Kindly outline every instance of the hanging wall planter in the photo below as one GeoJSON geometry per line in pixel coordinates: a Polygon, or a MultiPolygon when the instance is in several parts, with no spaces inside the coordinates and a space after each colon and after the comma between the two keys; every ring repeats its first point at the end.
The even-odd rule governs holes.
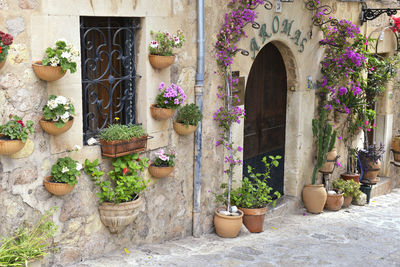
{"type": "Polygon", "coordinates": [[[10,115],[10,119],[5,125],[1,125],[0,136],[0,155],[10,155],[14,154],[23,149],[28,138],[28,135],[34,133],[33,126],[33,121],[28,120],[25,124],[20,117],[15,115],[14,116],[10,115]]]}
{"type": "Polygon", "coordinates": [[[193,104],[187,104],[182,107],[183,108],[178,109],[176,120],[173,125],[174,129],[178,134],[183,135],[188,135],[196,131],[196,129],[198,125],[202,118],[202,114],[198,106],[192,103],[193,104]]]}
{"type": "Polygon", "coordinates": [[[36,74],[36,76],[42,80],[50,82],[58,80],[62,78],[66,73],[66,71],[63,71],[60,66],[48,66],[42,65],[42,61],[35,61],[32,65],[34,73],[36,74]]]}
{"type": "Polygon", "coordinates": [[[53,176],[48,176],[44,178],[43,183],[47,191],[54,195],[61,196],[63,196],[67,194],[74,189],[75,185],[72,185],[72,186],[66,183],[64,183],[52,182],[53,176]]]}
{"type": "Polygon", "coordinates": [[[195,132],[197,127],[198,126],[189,125],[185,125],[181,123],[174,121],[173,126],[174,129],[177,134],[184,136],[189,135],[195,132]]]}
{"type": "Polygon", "coordinates": [[[57,127],[55,122],[45,120],[43,116],[42,116],[39,122],[43,130],[50,135],[52,135],[56,136],[61,134],[67,131],[72,127],[73,123],[73,119],[71,116],[71,119],[67,122],[66,122],[64,126],[60,128],[57,127]]]}
{"type": "Polygon", "coordinates": [[[0,155],[10,155],[14,154],[23,149],[23,148],[25,144],[20,140],[12,140],[4,136],[5,135],[0,135],[0,155]]]}
{"type": "Polygon", "coordinates": [[[176,56],[166,56],[152,55],[148,55],[149,57],[149,61],[152,66],[157,69],[163,69],[168,67],[174,63],[176,56]]]}
{"type": "Polygon", "coordinates": [[[174,114],[176,110],[177,109],[167,108],[159,108],[155,105],[157,104],[152,104],[150,107],[151,114],[154,119],[159,120],[166,120],[172,117],[174,114]]]}
{"type": "Polygon", "coordinates": [[[149,172],[153,177],[158,178],[163,178],[167,176],[173,171],[174,167],[172,166],[165,167],[155,166],[152,162],[149,167],[149,172]]]}

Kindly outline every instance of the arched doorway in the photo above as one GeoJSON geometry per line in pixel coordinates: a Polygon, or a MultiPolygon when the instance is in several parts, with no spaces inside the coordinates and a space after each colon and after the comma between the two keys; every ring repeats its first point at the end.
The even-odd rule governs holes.
{"type": "Polygon", "coordinates": [[[247,165],[253,166],[256,172],[264,172],[265,168],[261,160],[265,156],[274,155],[282,155],[278,168],[273,168],[271,172],[271,180],[268,181],[269,186],[278,191],[283,195],[284,189],[284,166],[285,144],[286,111],[287,89],[287,77],[285,65],[282,57],[277,47],[274,44],[270,43],[263,47],[254,61],[249,74],[245,94],[245,103],[246,117],[244,123],[244,154],[243,175],[247,176],[247,165]]]}

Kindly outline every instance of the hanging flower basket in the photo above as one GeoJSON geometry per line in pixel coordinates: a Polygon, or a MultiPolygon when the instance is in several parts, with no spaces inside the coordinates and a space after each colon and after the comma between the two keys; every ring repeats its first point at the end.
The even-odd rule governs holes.
{"type": "Polygon", "coordinates": [[[59,135],[67,131],[72,127],[73,123],[73,118],[70,119],[64,126],[60,128],[56,127],[55,122],[51,121],[46,121],[43,116],[42,116],[40,120],[40,124],[43,130],[50,135],[55,135],[53,136],[59,135]]]}
{"type": "Polygon", "coordinates": [[[183,124],[179,123],[175,121],[174,120],[173,127],[176,133],[180,134],[178,135],[183,135],[183,136],[192,134],[193,133],[196,131],[197,126],[189,125],[187,126],[183,124]]]}
{"type": "Polygon", "coordinates": [[[152,104],[150,107],[151,114],[154,119],[159,120],[166,120],[172,117],[173,117],[174,114],[176,110],[175,109],[165,108],[160,108],[156,107],[156,104],[152,104]]]}
{"type": "Polygon", "coordinates": [[[163,178],[167,176],[173,171],[174,167],[172,166],[165,167],[159,166],[155,166],[153,162],[151,165],[150,163],[149,170],[148,168],[150,174],[154,177],[157,178],[163,178]]]}
{"type": "Polygon", "coordinates": [[[58,183],[52,182],[52,180],[53,176],[48,176],[44,178],[43,182],[45,187],[47,191],[54,195],[61,196],[63,196],[67,194],[71,191],[72,191],[75,186],[76,185],[72,185],[72,186],[66,183],[58,183]]]}
{"type": "Polygon", "coordinates": [[[63,71],[60,66],[55,66],[57,67],[51,66],[46,66],[42,65],[42,61],[35,61],[32,65],[34,71],[37,77],[41,79],[41,80],[48,81],[48,82],[55,81],[60,79],[65,75],[66,71],[63,71]]]}
{"type": "Polygon", "coordinates": [[[4,61],[0,61],[0,68],[1,70],[4,66],[6,62],[6,59],[2,60],[4,61]]]}
{"type": "Polygon", "coordinates": [[[0,155],[10,155],[14,154],[23,149],[23,148],[25,144],[20,140],[11,140],[7,138],[3,135],[1,133],[0,138],[0,155]]]}
{"type": "Polygon", "coordinates": [[[114,158],[123,156],[144,151],[145,151],[147,145],[147,141],[150,137],[146,135],[138,138],[134,137],[129,140],[118,140],[110,141],[100,140],[102,152],[102,156],[114,158]]]}
{"type": "Polygon", "coordinates": [[[168,67],[174,63],[176,56],[165,56],[153,55],[149,55],[149,61],[152,66],[157,69],[163,69],[168,67]]]}

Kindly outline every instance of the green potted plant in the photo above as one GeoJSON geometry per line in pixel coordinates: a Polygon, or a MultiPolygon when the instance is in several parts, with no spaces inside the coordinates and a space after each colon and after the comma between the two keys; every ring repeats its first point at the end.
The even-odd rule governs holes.
{"type": "Polygon", "coordinates": [[[184,92],[181,87],[173,83],[170,86],[166,87],[165,83],[161,82],[159,86],[159,92],[156,97],[156,103],[151,105],[150,109],[152,117],[157,120],[165,120],[171,118],[174,114],[176,109],[180,107],[187,98],[184,92]]]}
{"type": "Polygon", "coordinates": [[[10,155],[15,153],[21,150],[24,146],[27,140],[29,134],[31,134],[34,132],[33,127],[33,121],[28,120],[25,124],[20,117],[15,115],[13,116],[10,115],[11,119],[5,124],[0,126],[0,155],[10,155]]]}
{"type": "Polygon", "coordinates": [[[163,150],[165,149],[160,149],[157,153],[156,151],[156,156],[153,162],[151,163],[150,164],[149,168],[149,172],[153,177],[158,178],[162,178],[167,176],[173,171],[174,167],[174,163],[175,153],[173,152],[167,153],[163,150]]]}
{"type": "Polygon", "coordinates": [[[109,227],[111,233],[116,233],[120,232],[137,217],[138,213],[137,209],[142,205],[140,195],[147,187],[148,182],[141,177],[141,174],[148,165],[149,158],[142,158],[136,153],[131,155],[115,158],[112,161],[113,169],[107,173],[109,179],[103,179],[105,173],[98,168],[99,164],[98,159],[93,161],[85,160],[84,171],[95,183],[100,190],[97,194],[100,202],[99,211],[101,220],[105,226],[109,227]]]}
{"type": "Polygon", "coordinates": [[[51,167],[51,175],[44,178],[44,185],[47,190],[51,193],[58,196],[62,196],[68,193],[73,190],[78,181],[77,179],[81,174],[82,164],[75,160],[69,157],[64,157],[62,158],[58,158],[57,162],[51,167]]]}
{"type": "Polygon", "coordinates": [[[326,191],[323,184],[316,184],[316,178],[318,170],[323,166],[327,159],[328,152],[332,150],[334,147],[336,139],[336,131],[332,130],[332,126],[327,120],[326,114],[326,110],[322,108],[320,114],[320,119],[313,119],[312,124],[313,134],[316,139],[317,145],[317,161],[314,167],[312,175],[312,184],[308,184],[304,186],[302,194],[303,201],[306,208],[309,212],[314,213],[321,213],[324,207],[326,201],[327,195],[326,191]]]}
{"type": "Polygon", "coordinates": [[[79,53],[77,50],[75,50],[72,44],[67,44],[66,40],[57,40],[54,47],[48,47],[46,50],[46,56],[40,61],[35,61],[32,65],[34,71],[37,76],[41,79],[45,81],[54,81],[59,79],[63,77],[68,69],[72,73],[76,72],[77,65],[76,61],[78,61],[79,53]]]}
{"type": "Polygon", "coordinates": [[[103,129],[99,133],[99,137],[103,156],[109,157],[113,158],[135,153],[140,151],[144,151],[146,147],[147,143],[148,136],[146,132],[140,124],[131,124],[125,125],[117,124],[113,124],[103,129]]]}
{"type": "Polygon", "coordinates": [[[192,133],[196,130],[198,124],[201,120],[202,118],[202,114],[198,106],[192,103],[193,104],[187,104],[178,110],[176,118],[173,125],[175,132],[176,132],[180,135],[188,135],[192,133]]]}
{"type": "Polygon", "coordinates": [[[63,133],[67,131],[72,127],[73,121],[73,115],[75,115],[75,109],[73,104],[66,97],[62,96],[51,95],[45,106],[43,108],[43,115],[40,120],[40,125],[44,131],[51,135],[58,135],[63,133]]]}
{"type": "Polygon", "coordinates": [[[381,165],[381,161],[380,160],[385,151],[382,143],[378,148],[375,143],[371,145],[366,148],[368,149],[361,149],[357,151],[357,154],[361,162],[361,167],[363,171],[363,175],[362,180],[366,179],[370,183],[374,184],[378,182],[379,182],[380,178],[378,177],[377,176],[380,170],[381,165]]]}
{"type": "Polygon", "coordinates": [[[175,60],[175,55],[173,55],[173,48],[181,48],[184,42],[185,42],[185,38],[182,31],[178,30],[176,36],[166,31],[162,32],[157,32],[151,31],[150,33],[155,39],[150,42],[149,47],[149,59],[150,63],[154,68],[158,69],[162,69],[170,66],[175,60]]]}
{"type": "Polygon", "coordinates": [[[353,199],[357,200],[360,197],[361,193],[360,188],[360,184],[352,180],[336,179],[338,180],[334,180],[332,184],[334,188],[342,192],[344,197],[343,207],[348,207],[351,203],[353,199]]]}
{"type": "Polygon", "coordinates": [[[6,60],[10,46],[13,42],[13,37],[9,34],[0,31],[0,70],[5,64],[6,60]]]}

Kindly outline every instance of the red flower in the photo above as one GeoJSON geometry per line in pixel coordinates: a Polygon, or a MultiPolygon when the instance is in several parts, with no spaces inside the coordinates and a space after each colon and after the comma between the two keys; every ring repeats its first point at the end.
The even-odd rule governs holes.
{"type": "Polygon", "coordinates": [[[10,34],[4,33],[6,34],[1,35],[1,38],[4,45],[8,45],[7,46],[12,44],[13,42],[13,38],[10,34]]]}
{"type": "Polygon", "coordinates": [[[142,160],[138,157],[137,160],[139,162],[142,160]]]}
{"type": "Polygon", "coordinates": [[[123,174],[126,175],[129,171],[129,170],[126,166],[123,170],[123,174]]]}
{"type": "Polygon", "coordinates": [[[17,123],[21,125],[22,127],[26,127],[25,126],[22,120],[18,120],[17,123]]]}
{"type": "Polygon", "coordinates": [[[2,46],[0,46],[0,55],[2,52],[2,46]]]}

